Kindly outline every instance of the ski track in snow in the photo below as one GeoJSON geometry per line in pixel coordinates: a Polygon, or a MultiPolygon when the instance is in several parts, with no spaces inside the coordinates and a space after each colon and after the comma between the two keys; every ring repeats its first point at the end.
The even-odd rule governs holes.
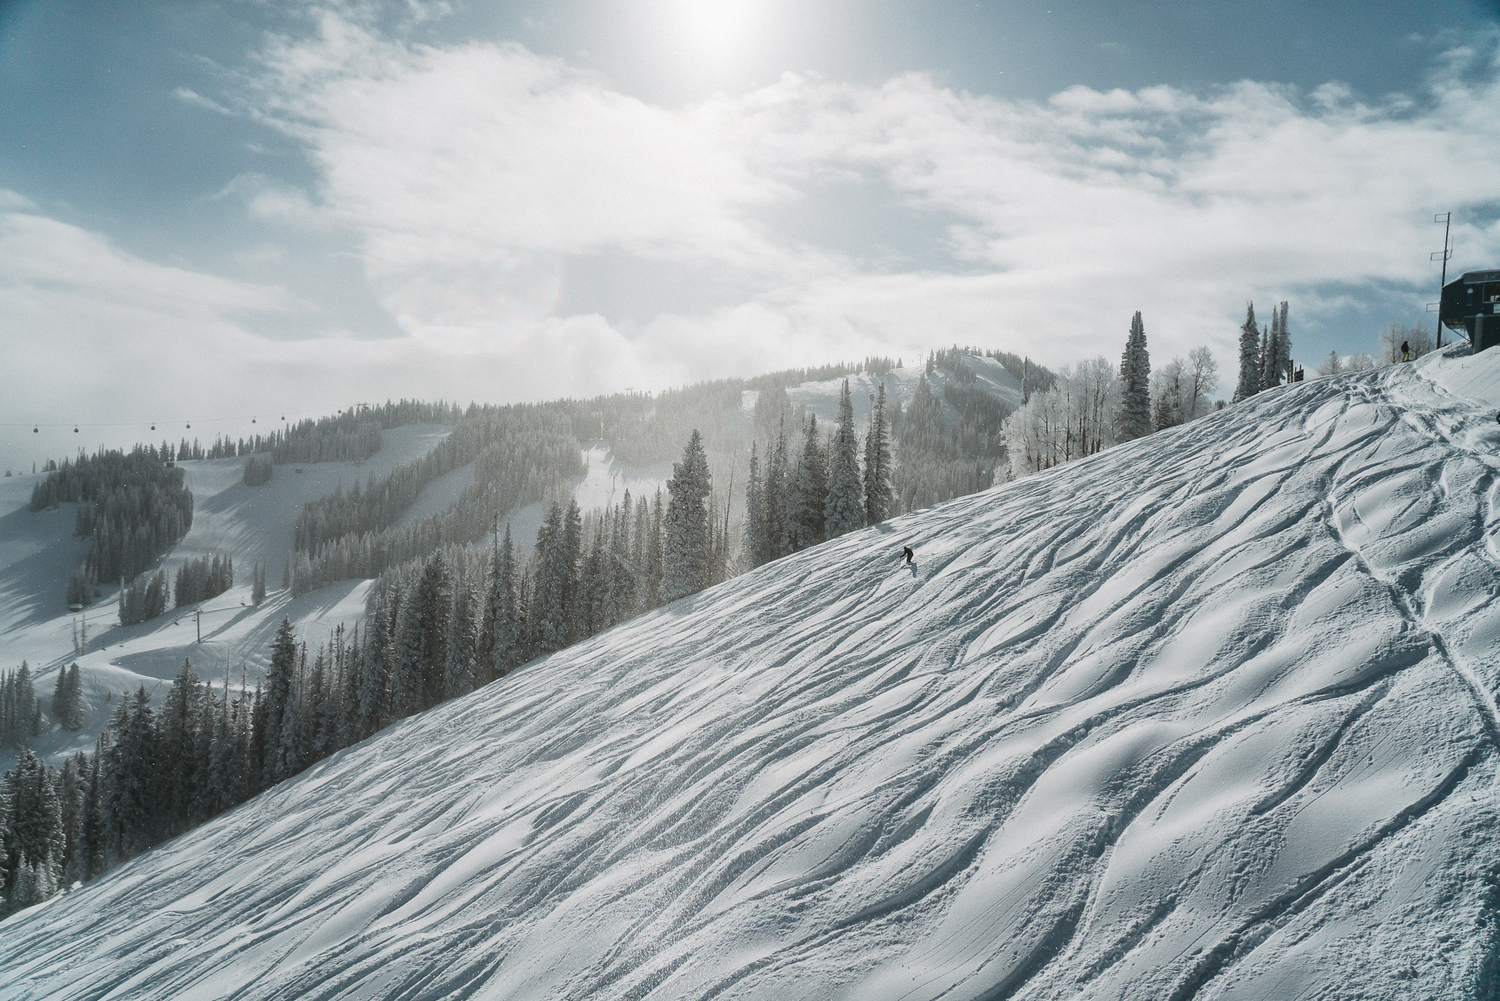
{"type": "Polygon", "coordinates": [[[1497,459],[1493,414],[1427,380],[1433,361],[1272,391],[1197,423],[842,538],[647,615],[389,730],[93,883],[1,923],[0,995],[10,998],[499,998],[1200,999],[1479,997],[1496,960],[1497,742],[1497,459]],[[903,542],[918,552],[914,569],[900,563],[903,542]]]}

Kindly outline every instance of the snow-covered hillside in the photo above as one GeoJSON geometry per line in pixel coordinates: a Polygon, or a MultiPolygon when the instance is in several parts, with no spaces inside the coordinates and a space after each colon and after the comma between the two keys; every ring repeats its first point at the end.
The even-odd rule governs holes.
{"type": "Polygon", "coordinates": [[[1500,352],[1272,390],[1215,416],[1052,471],[840,538],[639,618],[391,729],[88,885],[0,923],[0,995],[9,998],[611,998],[1092,999],[1474,997],[1492,992],[1500,942],[1500,818],[1496,814],[1500,618],[1495,413],[1427,378],[1464,363],[1500,374],[1500,352]]]}
{"type": "MultiPolygon", "coordinates": [[[[45,474],[0,479],[0,668],[13,669],[26,660],[35,674],[38,695],[50,697],[58,668],[78,661],[89,715],[81,732],[69,732],[50,725],[35,745],[37,752],[59,764],[64,753],[91,748],[114,706],[105,699],[144,684],[153,691],[189,658],[204,678],[222,679],[227,668],[237,686],[243,669],[252,685],[259,681],[271,638],[283,616],[289,616],[303,635],[316,645],[340,622],[352,625],[363,613],[366,582],[346,582],[294,600],[279,591],[260,609],[250,604],[251,572],[255,561],[266,563],[274,587],[293,542],[293,526],[302,503],[377,477],[430,451],[451,429],[420,423],[382,431],[382,450],[362,461],[277,466],[270,482],[250,488],[242,484],[244,458],[188,461],[180,464],[195,500],[192,529],[159,562],[171,571],[184,560],[214,552],[233,557],[240,585],[194,609],[178,610],[136,626],[120,627],[115,599],[118,590],[105,581],[101,600],[82,614],[70,614],[63,603],[66,577],[87,553],[87,542],[73,537],[75,504],[34,513],[28,510],[33,485],[45,474]],[[87,627],[87,652],[75,654],[72,635],[80,625],[87,627]]],[[[0,771],[14,763],[15,750],[0,747],[0,771]]]]}
{"type": "MultiPolygon", "coordinates": [[[[880,384],[885,384],[888,399],[892,405],[898,402],[903,406],[909,403],[925,371],[924,365],[905,365],[877,378],[864,371],[848,377],[857,425],[862,426],[868,421],[873,399],[880,384]]],[[[963,363],[975,376],[974,387],[1000,400],[1013,410],[1022,405],[1022,387],[1019,381],[994,358],[966,354],[963,363]]],[[[841,391],[845,377],[799,384],[788,389],[788,395],[794,404],[804,406],[823,422],[836,422],[841,391]]],[[[940,398],[951,377],[945,370],[938,368],[927,378],[935,395],[940,398]]],[[[947,418],[951,420],[955,413],[951,405],[944,404],[947,418]]]]}

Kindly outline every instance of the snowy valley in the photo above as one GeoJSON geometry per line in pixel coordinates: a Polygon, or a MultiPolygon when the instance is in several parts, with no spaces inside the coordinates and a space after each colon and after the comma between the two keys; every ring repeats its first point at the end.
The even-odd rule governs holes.
{"type": "MultiPolygon", "coordinates": [[[[1491,997],[1500,960],[1499,611],[1490,602],[1499,584],[1500,356],[1432,355],[1415,364],[1273,389],[1213,415],[1008,484],[902,516],[778,560],[535,661],[480,690],[403,721],[100,878],[0,922],[0,996],[19,998],[1040,998],[1491,997]]],[[[238,613],[235,590],[218,598],[244,636],[295,612],[303,629],[364,604],[352,583],[238,613]]],[[[156,642],[148,670],[135,671],[131,644],[185,625],[130,626],[90,667],[168,677],[187,641],[156,642]]],[[[41,651],[40,615],[14,611],[1,641],[47,665],[71,659],[41,651]]]]}

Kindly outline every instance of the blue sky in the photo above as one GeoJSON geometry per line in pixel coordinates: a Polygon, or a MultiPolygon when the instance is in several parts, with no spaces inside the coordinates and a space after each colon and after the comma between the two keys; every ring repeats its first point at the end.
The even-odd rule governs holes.
{"type": "Polygon", "coordinates": [[[640,388],[881,353],[911,356],[954,342],[1017,350],[1055,365],[1118,351],[1137,308],[1158,362],[1208,343],[1228,371],[1243,304],[1290,300],[1295,354],[1310,365],[1329,351],[1371,350],[1381,324],[1420,321],[1436,287],[1434,212],[1455,212],[1455,268],[1499,261],[1500,17],[1494,3],[900,3],[893,0],[654,0],[560,3],[87,3],[0,1],[0,425],[0,465],[17,467],[73,448],[188,432],[247,434],[251,414],[326,412],[353,401],[408,396],[507,401],[640,388]]]}

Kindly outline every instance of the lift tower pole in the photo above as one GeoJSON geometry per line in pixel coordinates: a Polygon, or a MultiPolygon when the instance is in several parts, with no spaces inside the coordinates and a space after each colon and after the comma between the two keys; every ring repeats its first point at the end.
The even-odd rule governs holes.
{"type": "Polygon", "coordinates": [[[1449,247],[1449,234],[1451,226],[1451,211],[1434,215],[1434,222],[1443,222],[1445,226],[1444,249],[1440,252],[1435,252],[1430,255],[1430,260],[1442,260],[1439,294],[1439,314],[1436,326],[1436,346],[1441,347],[1441,334],[1442,324],[1440,308],[1442,288],[1446,283],[1446,262],[1452,256],[1449,247]]]}

